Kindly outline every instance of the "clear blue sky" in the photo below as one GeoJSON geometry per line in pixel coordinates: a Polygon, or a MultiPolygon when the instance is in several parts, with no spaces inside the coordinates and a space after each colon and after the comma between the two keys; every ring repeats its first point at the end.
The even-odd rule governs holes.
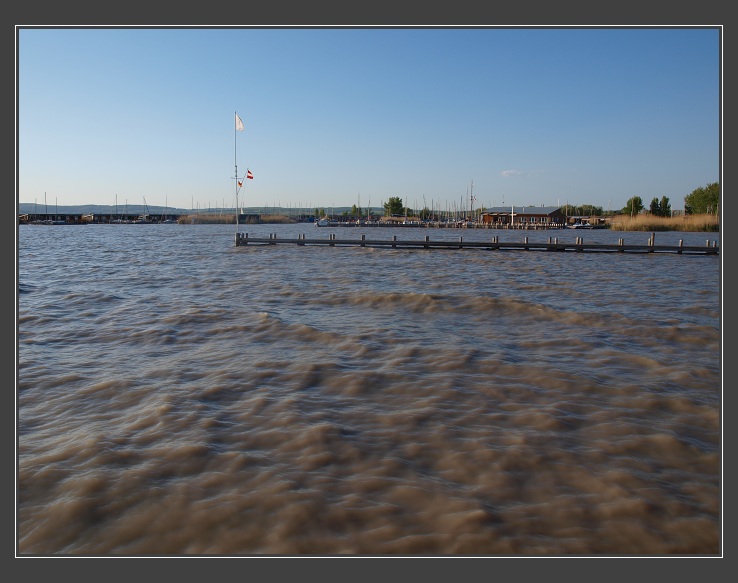
{"type": "Polygon", "coordinates": [[[398,195],[407,206],[446,209],[475,197],[475,206],[592,204],[616,211],[637,194],[647,208],[653,198],[669,197],[674,210],[682,209],[684,196],[707,183],[720,182],[721,45],[719,28],[187,28],[19,28],[17,66],[18,202],[53,201],[60,205],[134,203],[188,209],[235,205],[234,168],[254,173],[239,194],[240,206],[322,207],[359,205],[376,207],[398,195]],[[244,120],[245,131],[235,132],[234,111],[244,120]]]}

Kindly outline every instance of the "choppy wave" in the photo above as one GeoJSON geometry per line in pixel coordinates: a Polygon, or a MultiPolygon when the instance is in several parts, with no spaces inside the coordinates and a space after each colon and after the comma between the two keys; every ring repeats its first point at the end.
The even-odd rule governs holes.
{"type": "MultiPolygon", "coordinates": [[[[496,252],[307,248],[235,248],[226,226],[176,226],[177,245],[155,225],[93,225],[76,228],[23,227],[19,228],[18,392],[18,553],[44,555],[514,555],[712,555],[720,552],[721,381],[720,262],[714,257],[666,257],[496,252]],[[69,279],[77,258],[85,268],[104,267],[104,277],[69,279]]],[[[280,226],[286,235],[306,226],[280,226]]]]}

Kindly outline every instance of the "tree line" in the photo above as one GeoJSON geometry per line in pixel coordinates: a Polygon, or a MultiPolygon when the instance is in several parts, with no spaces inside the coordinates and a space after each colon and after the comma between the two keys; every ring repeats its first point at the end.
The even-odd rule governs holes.
{"type": "MultiPolygon", "coordinates": [[[[720,190],[719,183],[709,183],[704,187],[700,187],[694,190],[684,198],[684,211],[686,215],[695,214],[719,214],[719,206],[720,190]]],[[[649,211],[653,216],[662,216],[666,217],[671,216],[671,205],[668,197],[662,196],[661,200],[655,197],[651,200],[649,211]]],[[[634,216],[640,214],[644,209],[643,200],[638,196],[634,196],[627,201],[626,206],[621,210],[622,214],[634,216]]]]}
{"type": "MultiPolygon", "coordinates": [[[[719,214],[720,189],[719,183],[715,182],[694,190],[684,198],[684,214],[719,214]]],[[[616,211],[604,213],[602,207],[591,205],[571,205],[567,203],[561,207],[562,212],[568,216],[601,216],[607,214],[617,214],[616,211]]],[[[648,211],[650,215],[668,217],[672,214],[671,203],[668,197],[662,196],[661,198],[655,197],[651,200],[648,211]]],[[[413,216],[416,212],[403,205],[401,197],[389,197],[388,201],[383,205],[386,216],[407,214],[413,216]]],[[[643,199],[639,196],[632,196],[619,213],[632,216],[640,214],[645,209],[643,199]]],[[[351,210],[343,213],[344,215],[361,217],[363,212],[368,213],[368,209],[362,209],[354,205],[351,210]]],[[[426,208],[419,212],[422,219],[431,215],[432,211],[426,208]]],[[[315,209],[316,215],[320,216],[325,215],[325,209],[315,209]]],[[[534,207],[537,205],[528,205],[534,207]]]]}

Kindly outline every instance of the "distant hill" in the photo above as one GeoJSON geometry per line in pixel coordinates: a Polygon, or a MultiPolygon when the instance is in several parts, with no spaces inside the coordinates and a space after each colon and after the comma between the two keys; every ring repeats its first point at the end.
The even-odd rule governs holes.
{"type": "Polygon", "coordinates": [[[18,203],[18,214],[50,213],[69,214],[113,214],[117,212],[121,214],[125,213],[130,214],[141,214],[147,211],[151,214],[161,214],[165,212],[172,214],[187,214],[191,212],[191,209],[180,209],[172,207],[167,207],[138,204],[108,205],[61,205],[57,206],[52,204],[48,205],[33,203],[18,203]]]}
{"type": "MultiPolygon", "coordinates": [[[[18,214],[54,213],[63,214],[115,214],[117,209],[118,214],[142,214],[146,212],[157,215],[165,213],[179,215],[185,215],[195,212],[206,213],[208,209],[186,209],[138,204],[100,205],[60,205],[32,203],[18,203],[18,214]]],[[[313,214],[315,208],[309,208],[255,207],[243,207],[243,212],[247,214],[283,214],[287,215],[300,214],[313,214]]],[[[351,207],[336,207],[332,209],[333,214],[339,215],[345,212],[350,211],[351,207]]],[[[210,207],[209,212],[218,214],[222,209],[210,207]]],[[[233,207],[223,208],[223,212],[234,212],[233,207]]],[[[378,209],[372,207],[372,213],[379,213],[378,209]]]]}

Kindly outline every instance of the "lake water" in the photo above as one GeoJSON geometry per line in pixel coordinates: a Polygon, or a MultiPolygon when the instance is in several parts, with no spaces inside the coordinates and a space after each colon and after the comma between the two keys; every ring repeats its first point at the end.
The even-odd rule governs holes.
{"type": "MultiPolygon", "coordinates": [[[[721,260],[719,256],[515,251],[394,249],[234,245],[235,225],[19,226],[17,244],[17,555],[392,555],[572,556],[713,555],[721,553],[721,260]]],[[[600,231],[527,231],[391,228],[323,228],[301,225],[240,225],[251,236],[307,237],[442,238],[573,241],[645,244],[651,233],[600,231]]],[[[704,245],[718,233],[656,233],[656,244],[704,245]]]]}

